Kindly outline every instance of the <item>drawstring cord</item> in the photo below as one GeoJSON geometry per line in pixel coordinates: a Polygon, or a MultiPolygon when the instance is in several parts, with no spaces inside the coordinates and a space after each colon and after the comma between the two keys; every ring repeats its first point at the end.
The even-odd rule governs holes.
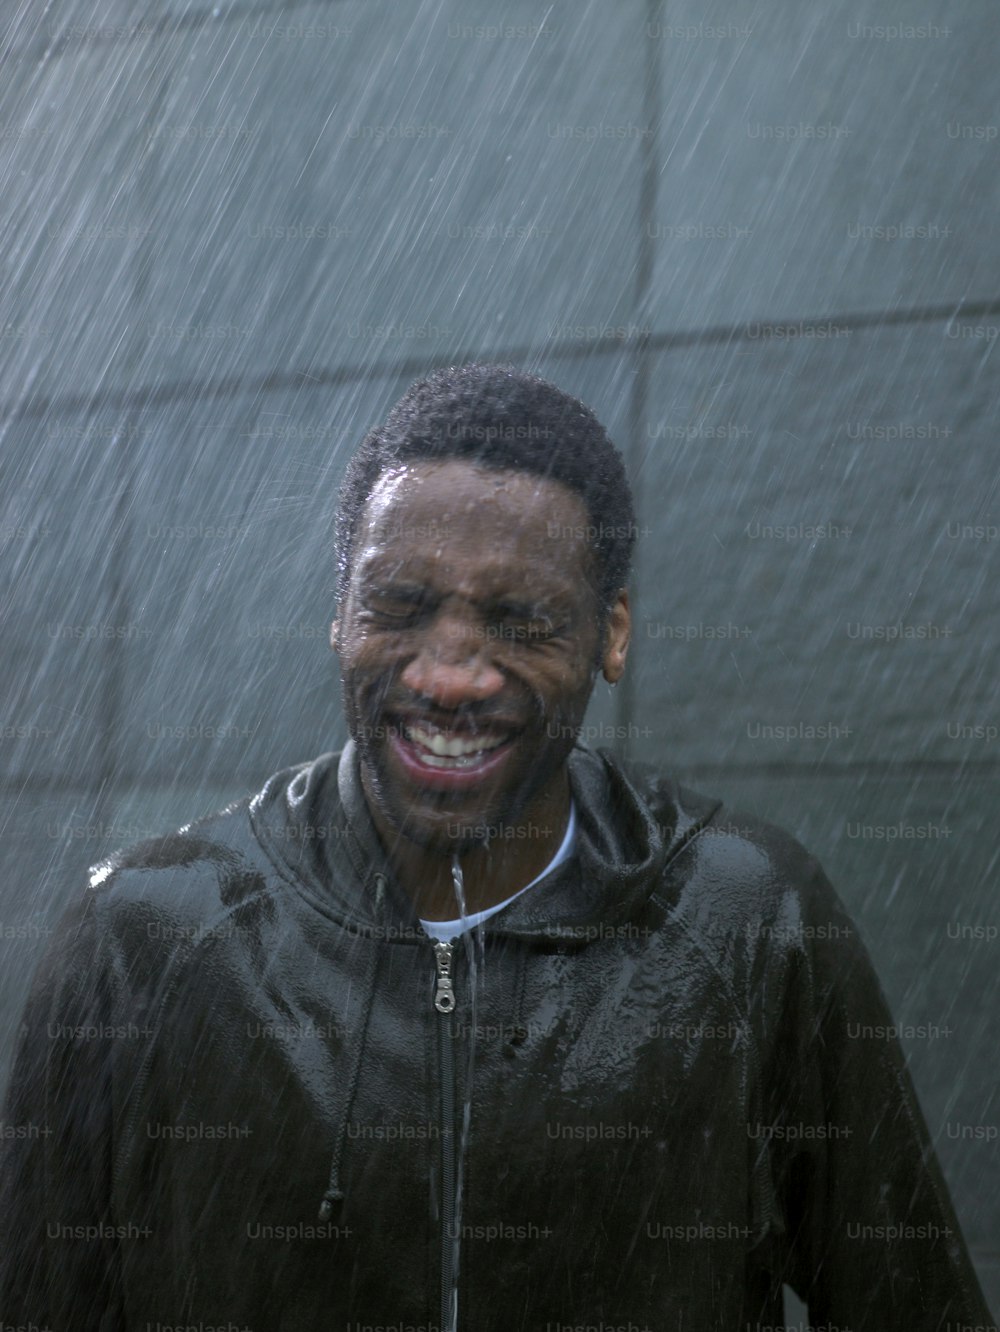
{"type": "MultiPolygon", "coordinates": [[[[455,1233],[453,1237],[453,1268],[456,1285],[452,1293],[453,1326],[457,1316],[457,1284],[460,1271],[460,1262],[465,1173],[465,1165],[471,1129],[471,1110],[475,1069],[478,993],[485,956],[483,949],[482,928],[481,923],[473,929],[465,928],[462,935],[468,965],[470,1002],[470,1032],[465,1074],[465,1092],[456,1164],[455,1187],[455,1233]]],[[[467,914],[464,891],[464,877],[457,852],[452,857],[452,881],[460,917],[465,925],[467,914]]]]}
{"type": "MultiPolygon", "coordinates": [[[[370,951],[371,955],[365,978],[361,1024],[357,1039],[354,1061],[348,1092],[336,1137],[327,1188],[323,1195],[319,1208],[319,1220],[324,1223],[330,1219],[335,1205],[343,1202],[345,1196],[339,1180],[347,1124],[358,1087],[363,1054],[376,983],[380,950],[373,939],[370,951]]],[[[384,892],[385,880],[383,875],[377,873],[375,877],[377,894],[380,898],[384,892]]]]}

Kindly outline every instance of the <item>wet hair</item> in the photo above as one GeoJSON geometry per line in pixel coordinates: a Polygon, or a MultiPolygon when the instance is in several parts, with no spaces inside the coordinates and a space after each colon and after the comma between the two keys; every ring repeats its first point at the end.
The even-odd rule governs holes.
{"type": "Polygon", "coordinates": [[[414,383],[391,409],[384,423],[369,431],[349,463],[340,490],[336,521],[337,599],[343,608],[349,584],[355,538],[363,507],[382,474],[405,462],[463,460],[482,466],[522,471],[560,482],[582,498],[589,515],[588,542],[596,561],[603,624],[628,577],[636,530],[633,501],[622,458],[591,409],[549,382],[509,365],[475,363],[439,370],[414,383]]]}

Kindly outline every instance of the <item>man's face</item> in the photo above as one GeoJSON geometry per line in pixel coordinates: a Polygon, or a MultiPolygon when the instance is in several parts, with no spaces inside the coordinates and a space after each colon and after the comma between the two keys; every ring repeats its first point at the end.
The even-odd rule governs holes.
{"type": "MultiPolygon", "coordinates": [[[[355,542],[349,589],[331,639],[340,659],[348,726],[358,748],[367,800],[392,828],[427,848],[450,852],[519,822],[565,781],[564,766],[591,695],[599,632],[595,573],[586,534],[591,519],[581,499],[561,483],[514,470],[499,470],[453,460],[413,463],[382,474],[365,505],[355,542]]],[[[628,634],[628,604],[623,595],[616,606],[602,662],[608,680],[621,675],[628,634]]]]}

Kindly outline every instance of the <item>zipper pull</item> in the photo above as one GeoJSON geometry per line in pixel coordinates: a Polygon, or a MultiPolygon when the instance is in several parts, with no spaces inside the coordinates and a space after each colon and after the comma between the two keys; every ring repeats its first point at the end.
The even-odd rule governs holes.
{"type": "Polygon", "coordinates": [[[451,975],[451,967],[453,942],[437,940],[434,945],[437,975],[434,1003],[435,1009],[440,1013],[446,1014],[453,1011],[456,1003],[451,975]]]}

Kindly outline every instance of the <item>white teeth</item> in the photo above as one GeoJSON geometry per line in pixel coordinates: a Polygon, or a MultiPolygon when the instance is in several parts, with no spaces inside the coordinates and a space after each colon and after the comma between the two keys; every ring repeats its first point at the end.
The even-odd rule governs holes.
{"type": "Polygon", "coordinates": [[[445,757],[424,753],[421,757],[423,762],[428,766],[443,769],[458,769],[474,767],[480,760],[480,756],[484,751],[478,751],[473,755],[454,757],[445,757]]]}
{"type": "MultiPolygon", "coordinates": [[[[503,743],[503,738],[487,737],[471,739],[449,738],[444,733],[428,730],[420,726],[405,727],[406,736],[410,741],[418,744],[438,758],[453,759],[466,759],[497,747],[503,743]]],[[[450,766],[442,764],[432,764],[432,766],[450,766]]]]}

